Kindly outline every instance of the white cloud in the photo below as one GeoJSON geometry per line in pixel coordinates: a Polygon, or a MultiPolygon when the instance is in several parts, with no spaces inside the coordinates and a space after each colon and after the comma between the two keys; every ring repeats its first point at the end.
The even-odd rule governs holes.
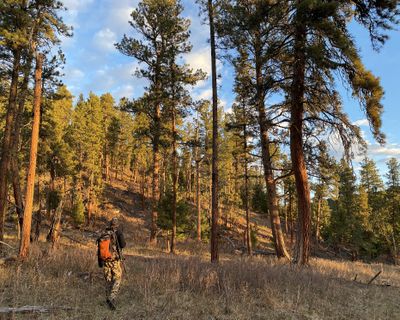
{"type": "Polygon", "coordinates": [[[128,32],[128,31],[130,27],[129,22],[131,19],[130,15],[134,9],[134,8],[130,2],[129,5],[123,6],[117,5],[119,6],[113,6],[109,12],[107,16],[107,25],[116,33],[121,36],[123,33],[128,32]]]}
{"type": "Polygon", "coordinates": [[[112,93],[117,100],[122,97],[127,97],[129,98],[136,97],[143,92],[143,88],[148,83],[143,79],[139,79],[133,76],[133,75],[137,67],[137,62],[130,62],[130,63],[111,65],[104,65],[103,67],[92,72],[90,79],[85,85],[86,91],[93,91],[97,94],[102,94],[108,92],[112,93]]]}
{"type": "Polygon", "coordinates": [[[222,106],[224,110],[227,108],[227,101],[223,99],[222,98],[219,102],[219,105],[222,106]]]}
{"type": "Polygon", "coordinates": [[[64,7],[68,10],[62,15],[64,19],[66,24],[69,25],[73,26],[74,29],[78,29],[79,25],[77,21],[78,19],[78,14],[89,7],[94,1],[95,0],[63,0],[64,7]]]}
{"type": "Polygon", "coordinates": [[[65,70],[66,78],[69,80],[77,80],[82,79],[85,75],[83,71],[77,68],[73,68],[71,69],[67,69],[65,70]]]}
{"type": "Polygon", "coordinates": [[[369,126],[369,123],[367,119],[361,119],[359,120],[358,120],[352,123],[354,124],[352,125],[361,126],[359,127],[364,126],[369,126]]]}
{"type": "Polygon", "coordinates": [[[206,89],[200,92],[193,97],[197,100],[203,100],[201,99],[207,100],[211,99],[212,95],[212,90],[213,89],[210,88],[206,89]]]}
{"type": "Polygon", "coordinates": [[[232,114],[233,113],[233,109],[230,107],[231,108],[227,108],[225,111],[225,114],[232,114]]]}
{"type": "Polygon", "coordinates": [[[133,97],[135,91],[133,85],[125,85],[118,87],[114,92],[114,97],[118,100],[124,97],[129,98],[129,99],[133,97]]]}
{"type": "Polygon", "coordinates": [[[211,62],[210,49],[209,47],[205,47],[196,51],[193,51],[185,56],[184,59],[187,64],[192,68],[195,70],[200,69],[209,74],[211,73],[211,62]]]}
{"type": "Polygon", "coordinates": [[[116,34],[108,28],[104,28],[104,29],[99,30],[94,36],[93,40],[95,45],[102,50],[107,51],[111,51],[115,50],[114,44],[117,40],[116,34]]]}
{"type": "Polygon", "coordinates": [[[372,157],[379,157],[383,156],[388,157],[399,157],[400,155],[400,145],[396,144],[390,144],[382,146],[377,144],[372,144],[374,145],[368,145],[368,155],[372,157]]]}

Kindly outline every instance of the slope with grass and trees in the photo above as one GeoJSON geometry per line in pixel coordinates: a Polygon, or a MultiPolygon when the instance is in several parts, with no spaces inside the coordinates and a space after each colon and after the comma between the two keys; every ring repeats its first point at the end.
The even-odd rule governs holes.
{"type": "Polygon", "coordinates": [[[368,145],[359,127],[344,110],[338,79],[343,80],[367,117],[374,137],[380,143],[385,142],[381,121],[384,91],[379,79],[363,65],[357,43],[349,31],[350,24],[357,23],[368,30],[372,45],[377,48],[385,43],[387,31],[397,25],[399,1],[332,1],[202,0],[193,5],[203,20],[209,38],[211,75],[191,68],[185,61],[192,49],[189,17],[185,17],[186,0],[141,0],[132,11],[129,22],[133,30],[115,44],[115,52],[126,56],[140,66],[134,76],[147,82],[142,96],[118,98],[110,92],[92,92],[74,97],[67,84],[63,84],[62,67],[66,60],[58,46],[71,30],[62,19],[63,2],[47,0],[5,0],[0,6],[0,317],[49,319],[102,319],[107,318],[164,319],[400,319],[398,296],[400,281],[398,270],[400,231],[400,167],[397,157],[387,159],[385,173],[368,152],[368,145]],[[113,216],[118,218],[126,238],[123,282],[115,312],[105,308],[102,270],[97,267],[96,240],[113,216]],[[226,106],[218,98],[219,78],[226,76],[219,68],[231,68],[233,105],[226,106]],[[210,85],[210,99],[199,99],[194,87],[210,85]],[[344,149],[340,155],[331,148],[332,139],[344,149]],[[354,158],[355,150],[361,150],[363,158],[359,163],[354,158]]]}

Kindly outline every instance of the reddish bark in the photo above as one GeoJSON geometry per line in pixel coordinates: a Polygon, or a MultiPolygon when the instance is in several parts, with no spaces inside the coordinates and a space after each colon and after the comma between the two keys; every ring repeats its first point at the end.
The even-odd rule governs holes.
{"type": "Polygon", "coordinates": [[[24,211],[23,231],[22,233],[19,253],[20,257],[24,258],[28,256],[29,250],[32,216],[34,193],[34,186],[36,170],[37,152],[38,148],[40,120],[40,111],[42,88],[42,74],[43,54],[37,54],[36,61],[35,78],[34,101],[33,109],[34,113],[32,128],[32,133],[30,155],[30,159],[28,173],[26,195],[26,203],[24,211]]]}
{"type": "Polygon", "coordinates": [[[296,184],[298,207],[298,222],[296,240],[295,261],[301,265],[308,264],[310,252],[310,243],[311,209],[310,194],[308,178],[303,147],[303,127],[304,105],[305,81],[305,53],[306,29],[299,19],[296,19],[294,45],[294,58],[293,77],[291,91],[291,113],[290,136],[290,144],[291,158],[296,184]]]}

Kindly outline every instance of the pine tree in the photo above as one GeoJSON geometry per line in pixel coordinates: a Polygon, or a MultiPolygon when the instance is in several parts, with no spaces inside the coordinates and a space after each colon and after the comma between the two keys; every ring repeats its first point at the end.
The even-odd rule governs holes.
{"type": "Polygon", "coordinates": [[[30,157],[28,173],[25,205],[23,219],[23,223],[20,247],[19,250],[19,257],[26,258],[29,252],[29,248],[31,232],[31,226],[32,216],[35,178],[37,157],[37,153],[39,137],[40,112],[42,89],[43,54],[38,54],[36,58],[35,80],[34,99],[34,115],[32,127],[31,147],[30,152],[30,157]]]}
{"type": "Polygon", "coordinates": [[[92,222],[92,214],[97,204],[98,197],[100,194],[103,186],[102,181],[102,158],[104,141],[103,116],[100,98],[91,92],[86,102],[81,96],[74,110],[72,117],[72,122],[68,139],[71,146],[75,151],[74,158],[75,164],[75,197],[80,194],[86,204],[87,219],[87,223],[92,222]]]}
{"type": "Polygon", "coordinates": [[[145,0],[139,3],[138,8],[133,11],[131,15],[132,19],[130,23],[134,30],[137,31],[141,39],[137,39],[131,38],[125,35],[121,41],[116,46],[119,51],[125,55],[133,57],[139,61],[144,67],[138,71],[137,75],[148,79],[150,83],[148,91],[143,98],[136,101],[134,108],[138,112],[146,113],[151,123],[148,132],[151,136],[153,149],[152,208],[152,218],[150,242],[154,244],[157,240],[157,217],[158,203],[160,199],[160,184],[159,180],[160,170],[160,141],[163,129],[162,123],[163,111],[163,102],[166,97],[166,93],[163,89],[163,85],[167,85],[169,76],[171,55],[175,55],[186,46],[185,39],[185,31],[182,30],[187,22],[180,23],[181,19],[177,13],[182,11],[181,4],[177,1],[163,0],[164,1],[145,0]],[[173,43],[177,40],[181,41],[177,46],[173,43]],[[179,45],[183,46],[181,49],[179,45]]]}
{"type": "Polygon", "coordinates": [[[291,77],[290,92],[290,113],[291,117],[290,134],[290,143],[291,157],[295,174],[298,198],[299,221],[296,254],[296,259],[299,264],[307,264],[310,252],[310,225],[311,221],[310,208],[310,191],[307,172],[304,144],[304,129],[305,113],[310,112],[317,113],[316,118],[342,132],[340,135],[347,150],[351,143],[346,134],[346,127],[358,136],[356,129],[351,127],[341,111],[334,106],[335,113],[327,112],[326,107],[341,105],[337,103],[323,104],[321,110],[316,110],[315,104],[308,104],[307,100],[314,100],[313,95],[318,101],[323,97],[333,96],[335,86],[333,73],[342,72],[349,84],[353,94],[359,101],[371,125],[374,136],[379,142],[384,142],[384,136],[381,131],[381,120],[382,106],[380,102],[384,93],[378,79],[364,67],[354,42],[348,30],[349,23],[353,18],[369,31],[373,44],[382,44],[386,38],[384,31],[390,28],[395,22],[398,13],[396,1],[371,2],[361,1],[331,2],[319,1],[297,0],[292,3],[292,13],[289,22],[293,31],[292,45],[290,51],[293,61],[290,73],[291,77]],[[318,80],[321,85],[311,85],[310,80],[318,80]]]}
{"type": "Polygon", "coordinates": [[[268,208],[270,215],[275,249],[277,256],[289,258],[289,254],[286,249],[280,223],[279,210],[279,202],[273,166],[273,151],[279,149],[271,141],[271,132],[274,128],[271,118],[274,117],[274,110],[266,110],[266,100],[268,93],[274,91],[280,74],[274,79],[273,75],[277,71],[274,63],[282,40],[277,32],[281,17],[279,13],[284,10],[285,4],[274,4],[267,1],[257,1],[251,4],[246,1],[237,1],[233,4],[227,0],[222,3],[221,16],[218,23],[218,29],[224,45],[237,51],[237,58],[233,59],[238,79],[246,92],[247,96],[257,113],[264,171],[264,175],[268,192],[268,208]]]}
{"type": "Polygon", "coordinates": [[[387,181],[386,201],[389,211],[389,221],[391,233],[391,250],[393,258],[395,263],[397,263],[398,249],[398,244],[400,237],[400,176],[400,165],[396,158],[390,158],[387,162],[388,171],[386,175],[387,181]]]}
{"type": "Polygon", "coordinates": [[[0,38],[1,54],[0,59],[11,60],[12,68],[10,83],[5,130],[2,143],[2,156],[0,164],[0,170],[1,174],[0,183],[0,239],[4,238],[3,237],[7,187],[8,184],[6,172],[11,168],[14,172],[14,177],[17,169],[15,163],[11,166],[11,153],[15,153],[19,132],[18,128],[19,116],[22,111],[25,100],[28,87],[30,70],[35,53],[41,46],[48,48],[58,43],[57,34],[69,36],[69,31],[58,15],[58,11],[62,8],[62,4],[56,1],[49,1],[45,3],[38,1],[24,1],[17,2],[13,1],[2,2],[0,5],[1,16],[0,23],[0,38]],[[19,73],[22,69],[24,72],[24,77],[19,91],[18,92],[19,73]]]}

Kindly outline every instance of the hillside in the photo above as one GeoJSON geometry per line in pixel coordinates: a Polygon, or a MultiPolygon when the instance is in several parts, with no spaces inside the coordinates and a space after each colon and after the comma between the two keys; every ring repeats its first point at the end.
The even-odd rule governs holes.
{"type": "MultiPolygon", "coordinates": [[[[400,287],[400,275],[397,267],[387,265],[313,259],[310,267],[299,269],[282,260],[278,260],[271,256],[258,256],[250,258],[239,254],[232,254],[231,244],[223,242],[222,262],[218,266],[209,264],[208,244],[200,244],[190,240],[178,242],[178,254],[172,256],[166,252],[166,242],[161,240],[157,247],[149,247],[147,243],[148,229],[148,217],[140,208],[138,195],[123,182],[117,181],[106,189],[107,201],[95,225],[83,231],[73,229],[66,219],[63,225],[63,236],[56,248],[51,249],[45,241],[45,227],[38,244],[33,245],[29,260],[23,264],[11,259],[4,261],[0,267],[0,309],[6,307],[41,306],[54,309],[47,312],[25,313],[15,313],[11,319],[319,319],[400,319],[400,307],[398,303],[398,291],[400,287]],[[97,267],[95,243],[96,234],[112,215],[117,215],[123,223],[128,245],[125,251],[126,269],[116,311],[109,311],[104,301],[104,283],[101,269],[97,267]],[[367,282],[379,271],[383,272],[368,286],[367,282]]],[[[254,217],[263,232],[268,230],[263,217],[254,217]]],[[[6,239],[8,244],[17,247],[17,239],[11,236],[6,239]]],[[[15,254],[15,250],[9,249],[8,256],[15,254]]],[[[267,233],[261,238],[269,239],[267,233]]]]}

